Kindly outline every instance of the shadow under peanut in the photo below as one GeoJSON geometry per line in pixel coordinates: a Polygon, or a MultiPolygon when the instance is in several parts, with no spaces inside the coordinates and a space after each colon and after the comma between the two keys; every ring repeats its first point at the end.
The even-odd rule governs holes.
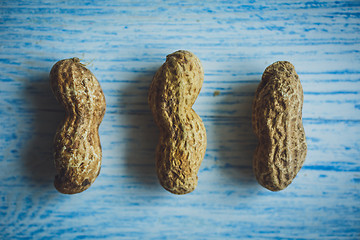
{"type": "MultiPolygon", "coordinates": [[[[257,145],[257,140],[252,128],[251,116],[252,112],[252,103],[255,91],[258,85],[258,81],[254,81],[254,83],[247,83],[239,84],[239,87],[235,89],[221,98],[222,104],[218,104],[218,112],[235,112],[235,114],[230,114],[227,116],[220,116],[214,124],[214,130],[218,136],[222,137],[216,141],[217,145],[220,168],[224,176],[234,183],[245,188],[251,187],[255,190],[257,185],[257,181],[253,172],[252,165],[253,155],[257,145]]],[[[214,97],[221,97],[221,92],[220,95],[214,97]]]]}
{"type": "Polygon", "coordinates": [[[157,178],[155,166],[155,153],[157,144],[159,140],[159,131],[153,120],[153,118],[148,103],[148,92],[153,76],[158,69],[150,69],[146,74],[142,74],[129,81],[130,83],[126,87],[122,87],[119,91],[120,96],[118,102],[119,106],[121,106],[120,111],[121,126],[123,126],[123,131],[124,135],[119,137],[123,139],[125,146],[125,153],[120,154],[124,156],[123,163],[126,167],[126,178],[130,187],[140,188],[146,191],[158,191],[161,187],[157,178]]]}
{"type": "Polygon", "coordinates": [[[48,73],[36,76],[35,76],[26,83],[23,94],[26,101],[28,101],[29,107],[26,111],[29,117],[26,121],[29,129],[28,135],[30,138],[25,146],[24,150],[21,154],[21,158],[23,163],[23,174],[26,178],[30,187],[39,190],[55,190],[53,184],[55,173],[55,168],[53,158],[53,139],[57,128],[64,115],[64,111],[53,95],[50,87],[48,73]]]}

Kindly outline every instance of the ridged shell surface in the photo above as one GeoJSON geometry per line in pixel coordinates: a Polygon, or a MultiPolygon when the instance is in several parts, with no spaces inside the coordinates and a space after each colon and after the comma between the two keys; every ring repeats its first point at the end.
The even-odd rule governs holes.
{"type": "Polygon", "coordinates": [[[149,93],[149,104],[153,114],[155,122],[158,126],[160,130],[160,139],[156,151],[156,167],[159,180],[162,186],[169,191],[175,194],[185,194],[194,190],[197,185],[198,179],[197,174],[205,154],[207,141],[205,127],[201,119],[192,108],[203,84],[204,74],[200,60],[192,52],[180,50],[167,56],[166,62],[162,65],[155,75],[152,82],[149,93]]]}
{"type": "Polygon", "coordinates": [[[302,122],[303,90],[298,76],[293,65],[289,62],[285,61],[278,61],[267,67],[263,74],[261,82],[256,91],[253,104],[252,123],[254,131],[259,141],[253,160],[253,167],[255,175],[259,183],[266,188],[272,191],[278,191],[287,187],[294,179],[304,163],[307,151],[307,147],[304,129],[302,122]]]}
{"type": "Polygon", "coordinates": [[[65,109],[65,117],[57,130],[54,140],[54,157],[57,173],[54,183],[56,189],[62,193],[69,194],[79,193],[89,188],[99,174],[101,166],[102,152],[98,130],[106,109],[105,97],[98,81],[92,73],[80,62],[78,58],[72,58],[59,61],[51,68],[50,77],[51,88],[57,100],[65,109]]]}

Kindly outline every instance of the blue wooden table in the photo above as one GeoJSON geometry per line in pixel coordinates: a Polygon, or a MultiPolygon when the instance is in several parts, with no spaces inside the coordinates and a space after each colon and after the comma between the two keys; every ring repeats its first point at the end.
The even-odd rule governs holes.
{"type": "Polygon", "coordinates": [[[48,0],[26,1],[2,0],[0,6],[0,239],[360,239],[360,1],[355,1],[194,1],[52,1],[48,0]],[[166,55],[180,49],[192,51],[201,59],[205,73],[204,85],[193,109],[202,117],[207,130],[208,142],[207,152],[200,169],[198,188],[188,195],[178,196],[165,191],[159,184],[155,173],[154,158],[158,134],[147,103],[147,93],[153,75],[165,60],[166,55]],[[102,172],[90,189],[78,195],[62,195],[52,186],[55,173],[52,155],[52,142],[56,128],[63,117],[64,111],[51,93],[48,76],[52,65],[59,60],[78,56],[100,81],[107,100],[107,109],[100,131],[103,153],[102,172]],[[256,182],[252,169],[252,158],[257,142],[251,127],[251,106],[255,90],[266,67],[277,60],[287,60],[293,63],[300,77],[304,91],[303,121],[308,143],[308,152],[305,164],[291,185],[283,191],[271,192],[263,188],[256,182]]]}

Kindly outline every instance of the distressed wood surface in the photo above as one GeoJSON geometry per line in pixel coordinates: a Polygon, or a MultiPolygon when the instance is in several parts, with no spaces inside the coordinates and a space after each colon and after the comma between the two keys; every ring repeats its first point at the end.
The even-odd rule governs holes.
{"type": "Polygon", "coordinates": [[[360,239],[360,230],[360,1],[355,1],[130,1],[15,1],[5,0],[0,3],[0,239],[360,239]],[[202,62],[205,74],[203,88],[193,108],[203,120],[207,131],[208,145],[204,160],[200,168],[198,186],[194,192],[183,196],[171,195],[158,184],[155,169],[155,149],[159,134],[151,115],[147,102],[148,89],[153,75],[165,60],[166,55],[180,49],[192,51],[202,62]],[[59,60],[78,56],[95,75],[103,88],[107,103],[107,110],[99,132],[103,149],[103,163],[100,175],[92,186],[83,193],[71,196],[58,193],[52,185],[55,173],[52,155],[52,142],[57,127],[64,115],[64,111],[51,93],[48,75],[53,64],[59,60]],[[252,169],[252,158],[257,142],[251,127],[251,106],[255,90],[266,67],[279,59],[293,63],[302,83],[304,91],[303,122],[307,138],[308,152],[305,164],[291,185],[281,192],[271,192],[263,188],[256,182],[252,169]]]}

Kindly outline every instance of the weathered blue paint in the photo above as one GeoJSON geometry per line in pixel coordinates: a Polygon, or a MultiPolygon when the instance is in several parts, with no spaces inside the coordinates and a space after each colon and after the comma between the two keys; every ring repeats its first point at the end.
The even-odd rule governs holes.
{"type": "Polygon", "coordinates": [[[285,0],[191,1],[118,1],[112,0],[96,1],[2,0],[0,7],[0,239],[360,239],[360,233],[360,36],[360,1],[291,1],[285,0]],[[199,185],[194,192],[185,196],[174,196],[160,187],[155,172],[154,157],[158,134],[147,103],[148,90],[153,76],[168,54],[179,49],[192,50],[202,61],[205,72],[205,81],[194,108],[204,121],[208,137],[208,148],[199,173],[199,185]],[[52,142],[55,131],[64,114],[50,90],[48,75],[53,64],[58,60],[77,56],[83,60],[100,81],[106,97],[107,109],[100,131],[103,153],[103,163],[100,176],[89,190],[75,196],[61,195],[53,187],[54,169],[52,158],[52,142]],[[259,186],[252,172],[252,156],[257,144],[251,125],[251,105],[255,91],[265,67],[278,60],[287,60],[293,63],[301,79],[304,90],[303,120],[309,149],[305,164],[294,181],[286,190],[273,193],[259,186]]]}

